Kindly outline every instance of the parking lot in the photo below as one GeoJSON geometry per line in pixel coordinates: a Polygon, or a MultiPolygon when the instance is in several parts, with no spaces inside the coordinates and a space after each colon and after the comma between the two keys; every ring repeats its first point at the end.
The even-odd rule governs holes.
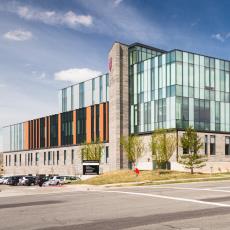
{"type": "Polygon", "coordinates": [[[102,229],[128,229],[132,230],[137,229],[164,229],[168,230],[175,229],[191,230],[206,229],[229,229],[230,221],[230,181],[219,182],[207,182],[150,186],[120,187],[90,186],[68,185],[56,188],[21,187],[10,187],[10,189],[23,189],[19,195],[16,193],[12,196],[5,195],[0,198],[0,229],[29,229],[66,230],[79,229],[83,230],[102,229]]]}

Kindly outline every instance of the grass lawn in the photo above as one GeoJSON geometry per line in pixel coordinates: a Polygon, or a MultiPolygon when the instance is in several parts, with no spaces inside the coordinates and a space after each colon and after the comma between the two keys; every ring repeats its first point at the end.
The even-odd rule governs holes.
{"type": "Polygon", "coordinates": [[[130,170],[118,170],[120,171],[116,171],[107,173],[79,182],[82,184],[100,185],[107,184],[117,184],[121,183],[138,182],[143,182],[143,184],[157,184],[161,181],[174,180],[179,180],[174,182],[183,182],[183,179],[190,181],[193,181],[200,178],[204,178],[204,180],[211,180],[222,179],[226,178],[230,179],[230,173],[221,173],[211,174],[213,175],[207,174],[197,173],[191,174],[186,172],[168,171],[161,171],[160,175],[158,172],[154,171],[140,171],[139,177],[135,175],[134,171],[130,170]]]}

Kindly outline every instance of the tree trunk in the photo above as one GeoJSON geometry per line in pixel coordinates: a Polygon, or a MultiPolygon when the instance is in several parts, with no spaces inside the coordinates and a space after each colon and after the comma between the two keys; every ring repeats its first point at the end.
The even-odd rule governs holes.
{"type": "Polygon", "coordinates": [[[194,171],[192,166],[191,169],[191,174],[194,174],[194,171]]]}

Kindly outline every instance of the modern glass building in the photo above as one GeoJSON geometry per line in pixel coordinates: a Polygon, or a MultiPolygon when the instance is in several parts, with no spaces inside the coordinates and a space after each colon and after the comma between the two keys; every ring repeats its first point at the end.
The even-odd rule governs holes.
{"type": "Polygon", "coordinates": [[[166,53],[148,54],[146,50],[140,47],[136,47],[135,51],[131,50],[129,61],[130,99],[130,133],[140,133],[151,132],[158,128],[172,129],[170,128],[183,129],[189,126],[193,126],[198,131],[226,132],[230,132],[230,121],[229,110],[230,96],[229,92],[230,86],[229,76],[230,68],[230,62],[223,60],[183,51],[175,50],[166,53]]]}
{"type": "MultiPolygon", "coordinates": [[[[182,135],[186,127],[193,126],[198,132],[204,143],[203,153],[207,155],[209,160],[204,171],[214,170],[230,170],[230,106],[230,65],[229,61],[190,52],[178,50],[167,51],[137,43],[129,45],[115,42],[108,54],[108,73],[84,82],[67,87],[58,91],[59,103],[59,113],[9,126],[3,128],[4,148],[4,159],[5,171],[7,175],[18,174],[61,174],[65,175],[82,174],[81,145],[99,140],[106,145],[100,165],[102,171],[110,171],[128,167],[127,159],[120,145],[120,137],[133,134],[140,135],[147,147],[152,132],[160,127],[169,130],[175,129],[177,139],[182,135]]],[[[152,169],[151,151],[147,149],[145,153],[138,163],[139,169],[152,169]]],[[[184,153],[179,144],[171,160],[173,170],[184,170],[177,161],[176,155],[184,153]]]]}

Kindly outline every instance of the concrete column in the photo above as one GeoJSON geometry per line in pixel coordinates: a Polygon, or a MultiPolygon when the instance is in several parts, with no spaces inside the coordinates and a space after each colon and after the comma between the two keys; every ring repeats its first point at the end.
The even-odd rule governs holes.
{"type": "Polygon", "coordinates": [[[109,81],[110,85],[109,94],[109,134],[110,170],[116,170],[128,167],[128,162],[126,157],[120,146],[120,140],[121,136],[127,136],[129,133],[129,91],[128,62],[128,46],[115,42],[112,47],[109,53],[109,81]]]}

